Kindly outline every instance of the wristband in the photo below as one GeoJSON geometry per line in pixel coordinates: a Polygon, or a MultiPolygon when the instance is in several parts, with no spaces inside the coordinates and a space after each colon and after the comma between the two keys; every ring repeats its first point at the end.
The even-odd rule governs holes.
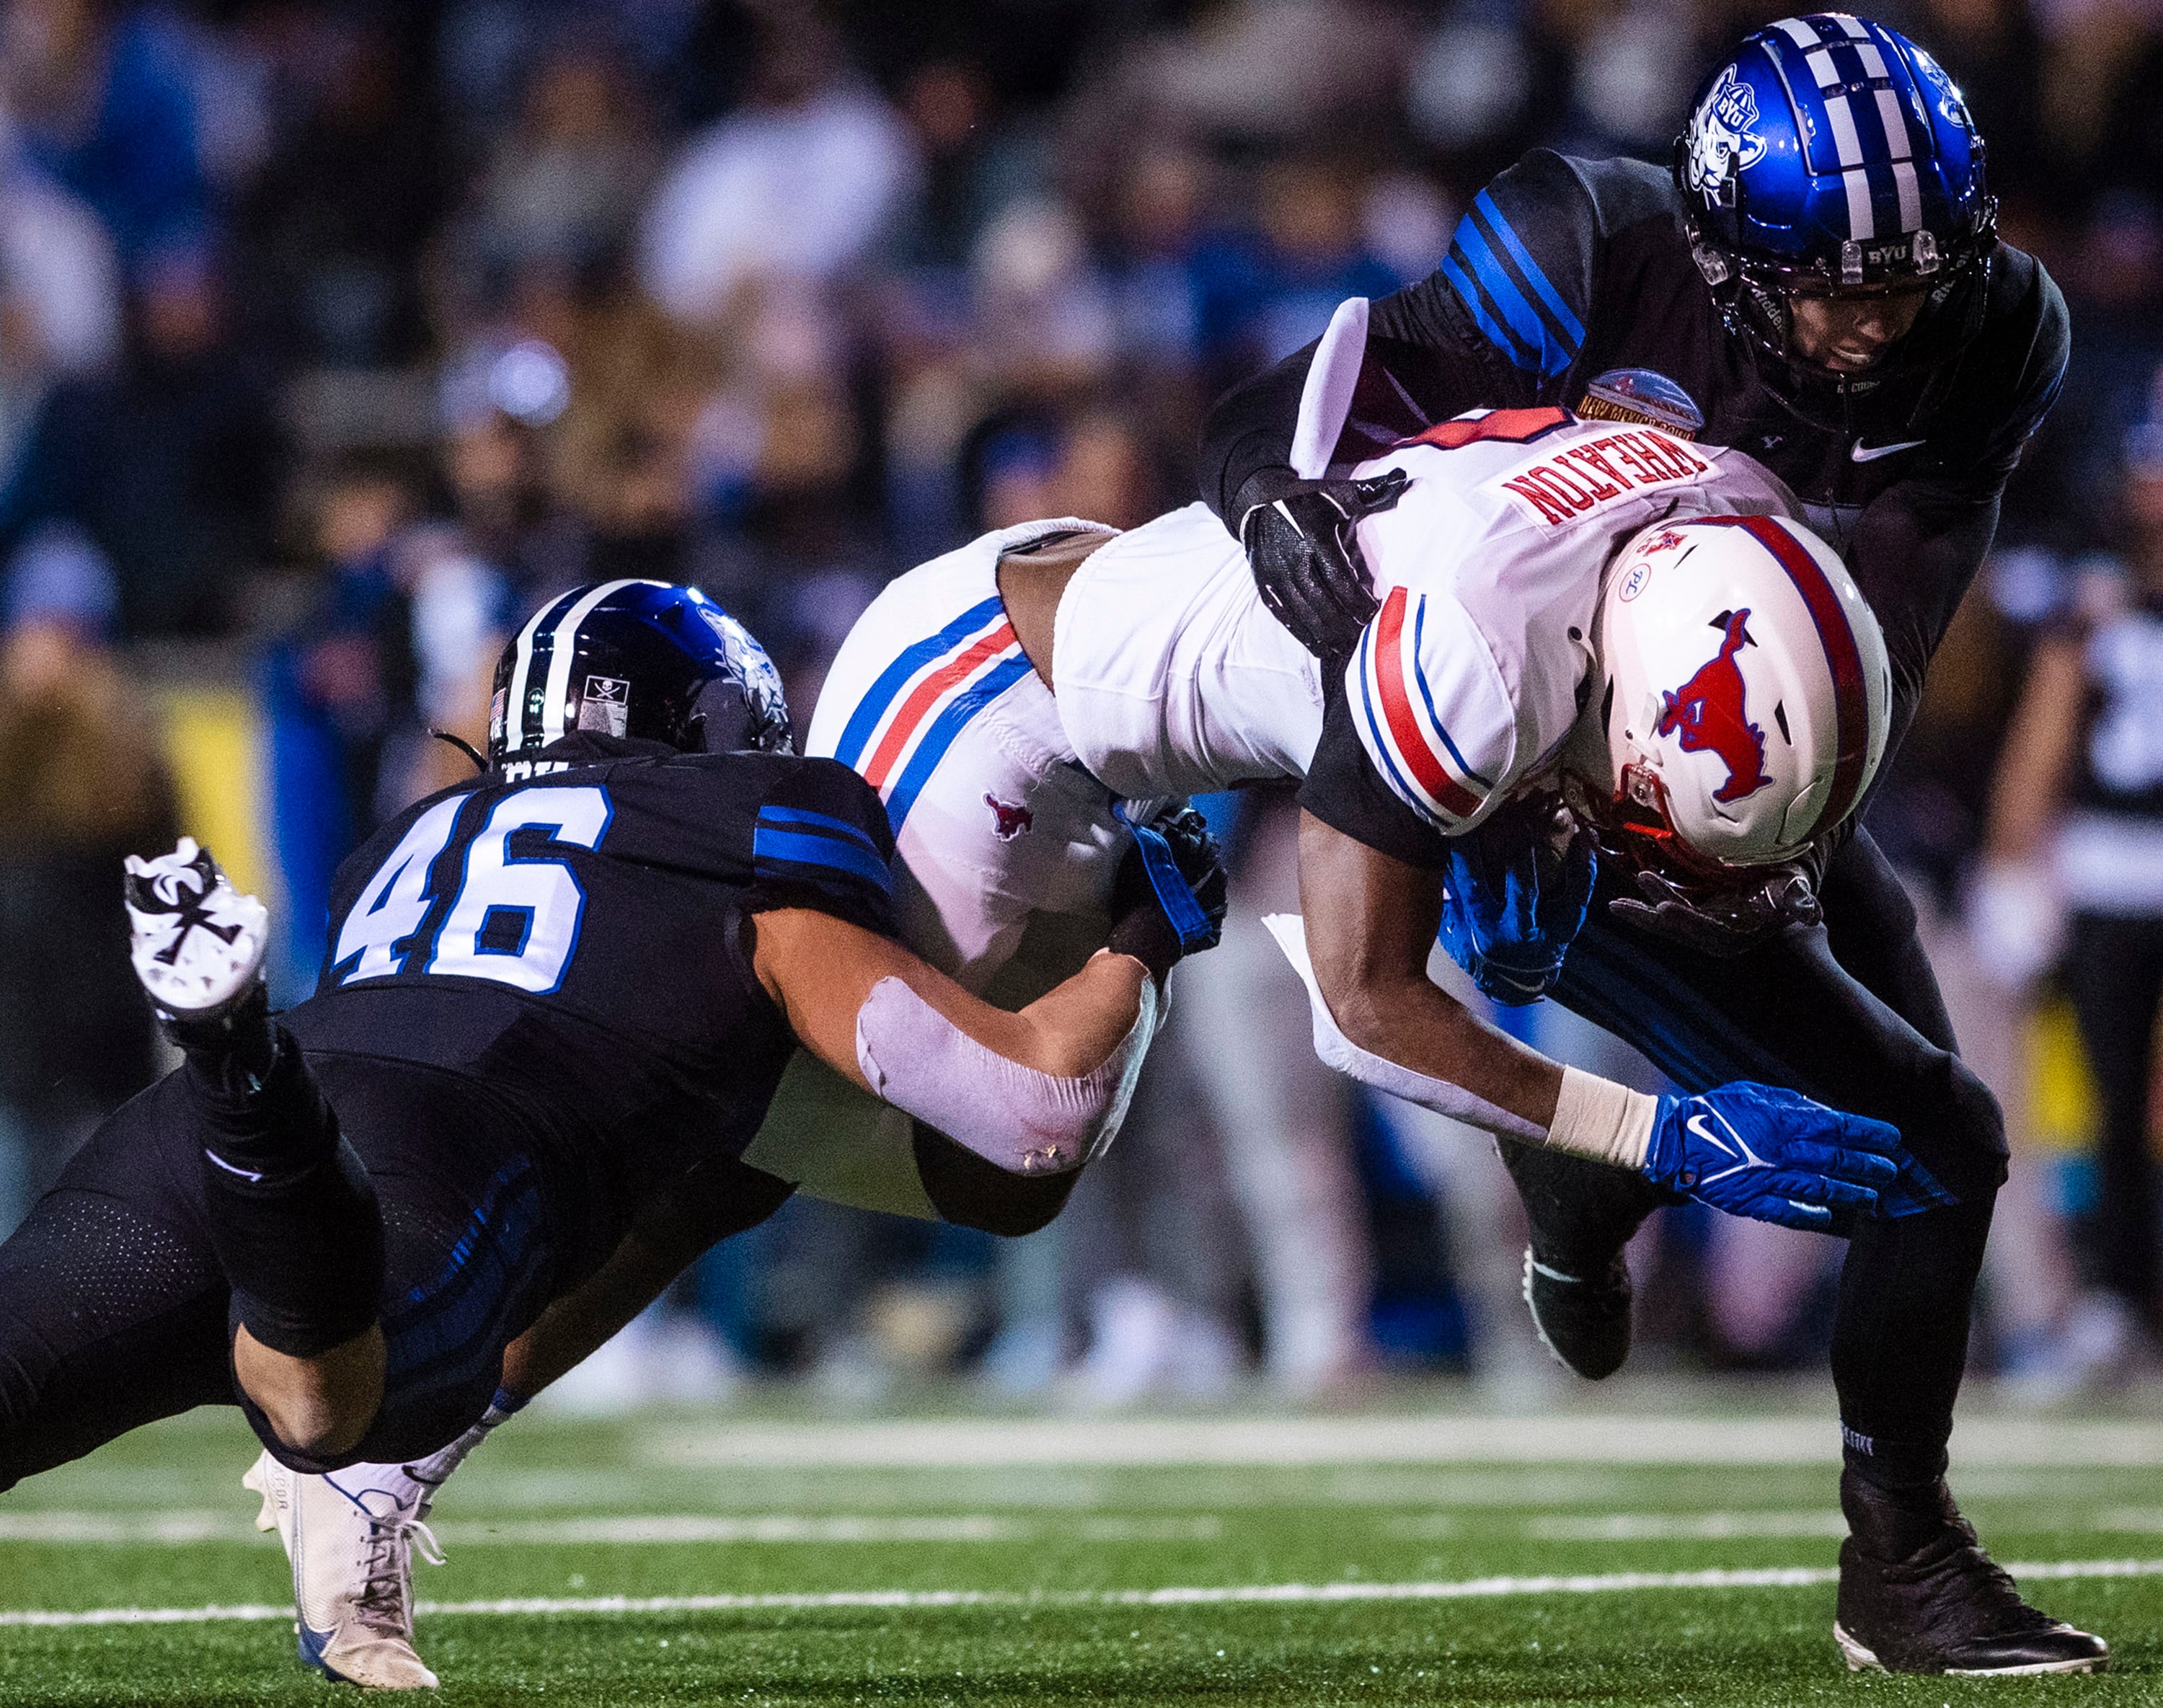
{"type": "Polygon", "coordinates": [[[1641,1172],[1645,1166],[1658,1104],[1657,1098],[1564,1065],[1562,1087],[1546,1140],[1548,1147],[1572,1152],[1607,1164],[1641,1172]]]}

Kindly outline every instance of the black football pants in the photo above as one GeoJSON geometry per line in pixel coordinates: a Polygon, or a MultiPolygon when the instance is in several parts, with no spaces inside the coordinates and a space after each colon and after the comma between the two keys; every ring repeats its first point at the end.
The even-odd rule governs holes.
{"type": "MultiPolygon", "coordinates": [[[[1621,888],[1605,871],[1586,925],[1570,952],[1557,996],[1564,1004],[1636,1046],[1685,1090],[1699,1092],[1740,1078],[1789,1087],[1838,1109],[1886,1121],[1958,1202],[1895,1220],[1856,1219],[1838,1296],[1831,1360],[1850,1463],[1888,1482],[1940,1475],[1965,1360],[1972,1293],[2008,1155],[2000,1111],[1988,1090],[1956,1057],[1950,1020],[1918,939],[1914,911],[1888,863],[1867,833],[1858,832],[1830,864],[1824,886],[1825,925],[1791,931],[1731,961],[1707,957],[1611,920],[1605,904],[1621,888]]],[[[1590,1200],[1610,1199],[1618,1224],[1642,1215],[1646,1200],[1637,1183],[1586,1161],[1582,1186],[1590,1200]]]]}
{"type": "MultiPolygon", "coordinates": [[[[0,1251],[0,1488],[74,1458],[137,1425],[205,1403],[240,1403],[270,1451],[298,1470],[331,1468],[282,1448],[230,1375],[233,1292],[217,1260],[206,1215],[202,1113],[184,1067],[123,1106],[85,1145],[0,1251]]],[[[504,1348],[575,1275],[590,1217],[575,1176],[537,1116],[474,1080],[408,1063],[311,1051],[307,1063],[374,1187],[381,1220],[384,1277],[374,1313],[387,1341],[385,1400],[368,1436],[338,1463],[392,1460],[433,1452],[480,1417],[497,1388],[504,1348]]]]}

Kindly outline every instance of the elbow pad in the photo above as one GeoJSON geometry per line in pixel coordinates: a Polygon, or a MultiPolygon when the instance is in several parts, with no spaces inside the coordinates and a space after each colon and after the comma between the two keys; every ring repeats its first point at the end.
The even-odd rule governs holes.
{"type": "Polygon", "coordinates": [[[1153,979],[1143,982],[1137,1021],[1102,1064],[1086,1075],[1056,1077],[1008,1060],[962,1031],[899,978],[879,979],[858,1014],[856,1041],[858,1066],[875,1093],[1002,1169],[1027,1176],[1075,1171],[1109,1145],[1127,1112],[1141,1063],[1160,1017],[1162,998],[1153,979]]]}
{"type": "Polygon", "coordinates": [[[1265,915],[1264,922],[1307,987],[1311,1003],[1313,1043],[1317,1056],[1326,1065],[1370,1087],[1502,1137],[1532,1145],[1545,1145],[1548,1131],[1448,1082],[1427,1076],[1362,1049],[1346,1036],[1336,1023],[1321,993],[1307,951],[1302,917],[1296,914],[1265,915]]]}

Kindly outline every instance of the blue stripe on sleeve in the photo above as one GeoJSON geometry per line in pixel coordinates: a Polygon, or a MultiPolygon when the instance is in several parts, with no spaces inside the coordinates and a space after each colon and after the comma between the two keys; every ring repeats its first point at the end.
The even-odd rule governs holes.
{"type": "Polygon", "coordinates": [[[755,830],[753,842],[754,863],[762,869],[770,861],[823,868],[830,872],[846,873],[872,884],[882,893],[891,893],[891,876],[885,863],[868,850],[829,837],[777,830],[762,825],[755,830]]]}
{"type": "Polygon", "coordinates": [[[1485,336],[1516,368],[1538,369],[1537,356],[1526,350],[1510,331],[1495,319],[1486,304],[1485,293],[1471,279],[1460,259],[1460,250],[1455,244],[1445,257],[1441,270],[1485,336]]]}
{"type": "Polygon", "coordinates": [[[907,683],[919,669],[987,624],[1003,610],[1002,600],[996,595],[967,610],[935,635],[906,649],[878,676],[848,720],[833,756],[856,769],[879,722],[907,683]]]}
{"type": "Polygon", "coordinates": [[[864,830],[841,819],[818,812],[768,804],[761,807],[758,816],[761,823],[792,824],[807,825],[842,835],[877,852],[877,844],[864,830]]]}
{"type": "Polygon", "coordinates": [[[1476,212],[1460,220],[1453,248],[1463,254],[1485,291],[1524,347],[1534,353],[1538,370],[1544,379],[1567,367],[1570,354],[1557,331],[1542,317],[1495,253],[1476,212]]]}
{"type": "Polygon", "coordinates": [[[1371,629],[1362,637],[1358,664],[1361,711],[1368,727],[1371,756],[1379,761],[1389,784],[1403,802],[1431,822],[1434,813],[1398,768],[1391,752],[1390,746],[1373,704],[1369,685],[1368,663],[1372,645],[1371,629]]]}
{"type": "Polygon", "coordinates": [[[1414,621],[1415,630],[1412,658],[1415,680],[1434,726],[1454,763],[1467,778],[1491,791],[1494,782],[1469,764],[1450,736],[1438,713],[1425,674],[1422,657],[1425,602],[1424,595],[1419,600],[1414,621]]]}
{"type": "Polygon", "coordinates": [[[1582,344],[1585,331],[1578,317],[1572,312],[1527,249],[1518,238],[1488,191],[1483,190],[1474,203],[1531,286],[1553,316],[1573,358],[1582,344]]]}
{"type": "Polygon", "coordinates": [[[985,707],[1034,668],[1028,658],[1020,652],[1000,663],[948,705],[921,741],[886,800],[888,816],[897,836],[925,783],[965,726],[985,707]]]}

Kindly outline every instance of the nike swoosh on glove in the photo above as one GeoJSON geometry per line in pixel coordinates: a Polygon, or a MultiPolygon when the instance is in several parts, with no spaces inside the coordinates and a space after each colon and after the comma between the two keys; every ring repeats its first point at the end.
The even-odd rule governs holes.
{"type": "Polygon", "coordinates": [[[1527,1004],[1548,994],[1558,982],[1569,948],[1584,920],[1597,873],[1595,838],[1555,797],[1508,802],[1474,830],[1451,840],[1445,877],[1445,904],[1438,940],[1485,993],[1506,1005],[1527,1004]]]}
{"type": "Polygon", "coordinates": [[[1665,1096],[1659,1100],[1644,1171],[1647,1178],[1736,1215],[1799,1229],[1830,1231],[1838,1211],[1893,1217],[1929,1208],[1903,1187],[1902,1176],[1913,1164],[1894,1127],[1881,1122],[1836,1111],[1789,1090],[1748,1082],[1735,1082],[1694,1097],[1665,1096]]]}
{"type": "Polygon", "coordinates": [[[1249,476],[1233,500],[1239,534],[1262,599],[1276,620],[1314,655],[1326,659],[1348,654],[1380,607],[1354,529],[1360,517],[1393,507],[1408,483],[1403,470],[1393,469],[1368,479],[1303,479],[1286,468],[1271,466],[1249,476]]]}

